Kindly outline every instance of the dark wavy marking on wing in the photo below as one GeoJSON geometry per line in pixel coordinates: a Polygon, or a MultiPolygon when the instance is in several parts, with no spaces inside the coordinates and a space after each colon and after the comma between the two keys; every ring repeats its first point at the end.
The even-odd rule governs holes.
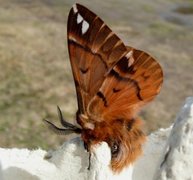
{"type": "MultiPolygon", "coordinates": [[[[139,85],[137,81],[133,79],[126,77],[121,76],[121,75],[112,69],[112,70],[109,75],[111,76],[111,75],[116,77],[119,81],[125,81],[129,83],[127,84],[131,83],[129,84],[133,84],[133,87],[134,85],[136,89],[136,93],[139,100],[142,101],[143,99],[140,94],[140,92],[141,90],[139,85]]],[[[129,70],[128,72],[130,73],[129,70]]]]}
{"type": "Polygon", "coordinates": [[[97,91],[97,96],[102,99],[103,103],[104,101],[104,106],[107,107],[108,105],[107,106],[107,101],[103,93],[99,91],[98,93],[97,91]]]}
{"type": "Polygon", "coordinates": [[[161,68],[158,62],[148,54],[142,51],[130,48],[131,52],[130,52],[119,60],[116,64],[109,72],[106,77],[106,78],[98,92],[101,92],[105,98],[108,108],[104,107],[104,101],[97,96],[93,97],[88,107],[89,114],[93,114],[94,119],[105,120],[109,120],[120,118],[131,119],[135,115],[135,111],[139,110],[144,104],[150,101],[159,93],[163,80],[163,73],[161,68]]]}
{"type": "Polygon", "coordinates": [[[94,56],[98,56],[105,66],[107,68],[106,62],[102,59],[102,57],[99,53],[93,52],[92,53],[92,49],[91,49],[85,45],[85,46],[82,45],[75,41],[71,39],[68,39],[68,43],[73,45],[76,46],[77,46],[82,49],[82,50],[92,54],[94,56]]]}

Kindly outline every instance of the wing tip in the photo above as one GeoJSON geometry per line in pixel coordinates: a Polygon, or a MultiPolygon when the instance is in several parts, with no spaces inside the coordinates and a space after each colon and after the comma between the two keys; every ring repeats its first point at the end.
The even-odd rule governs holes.
{"type": "Polygon", "coordinates": [[[71,11],[72,9],[75,14],[79,11],[79,7],[80,8],[88,9],[86,7],[81,4],[77,3],[74,3],[71,9],[71,11]]]}
{"type": "Polygon", "coordinates": [[[72,9],[74,13],[77,13],[78,11],[77,7],[77,3],[73,4],[73,5],[71,9],[71,11],[72,9]]]}

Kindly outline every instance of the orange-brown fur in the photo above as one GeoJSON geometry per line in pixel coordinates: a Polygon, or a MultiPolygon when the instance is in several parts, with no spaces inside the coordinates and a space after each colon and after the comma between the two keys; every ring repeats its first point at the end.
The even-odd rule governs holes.
{"type": "Polygon", "coordinates": [[[100,142],[104,141],[108,143],[109,147],[111,147],[113,141],[119,142],[120,145],[118,154],[116,157],[112,157],[111,164],[112,170],[117,173],[119,173],[123,168],[128,166],[128,165],[133,163],[142,152],[142,144],[143,144],[145,140],[145,136],[141,129],[141,124],[142,124],[140,119],[128,120],[124,119],[118,119],[120,120],[115,120],[110,123],[107,122],[109,121],[104,121],[96,123],[95,124],[95,129],[93,130],[84,129],[82,133],[82,137],[88,148],[94,144],[100,143],[100,142]]]}

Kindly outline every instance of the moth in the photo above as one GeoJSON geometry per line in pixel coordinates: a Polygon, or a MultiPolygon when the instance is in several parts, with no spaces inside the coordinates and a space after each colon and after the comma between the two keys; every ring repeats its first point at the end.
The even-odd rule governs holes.
{"type": "Polygon", "coordinates": [[[142,121],[138,118],[137,114],[141,108],[155,97],[160,91],[163,80],[163,74],[162,69],[158,62],[151,56],[147,53],[129,46],[125,46],[118,36],[95,14],[85,7],[79,4],[74,4],[69,13],[67,28],[68,47],[70,59],[76,90],[78,105],[78,110],[76,114],[76,120],[79,125],[79,127],[64,120],[60,109],[58,108],[60,122],[64,128],[59,128],[52,123],[46,120],[49,126],[56,132],[64,134],[77,133],[81,134],[82,139],[88,152],[91,152],[91,147],[103,141],[107,142],[111,150],[111,168],[115,173],[119,173],[126,167],[132,164],[142,152],[142,146],[146,138],[142,130],[142,121]]]}

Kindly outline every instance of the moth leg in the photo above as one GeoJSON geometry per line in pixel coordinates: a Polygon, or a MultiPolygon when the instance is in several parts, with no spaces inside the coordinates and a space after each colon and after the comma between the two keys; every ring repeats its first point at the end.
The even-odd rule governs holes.
{"type": "Polygon", "coordinates": [[[79,128],[74,125],[68,122],[64,119],[60,108],[59,107],[58,105],[57,108],[59,118],[61,125],[65,127],[66,128],[74,129],[79,128]]]}
{"type": "Polygon", "coordinates": [[[87,152],[89,152],[88,146],[84,141],[84,147],[87,152]]]}
{"type": "Polygon", "coordinates": [[[46,122],[49,128],[55,133],[59,135],[68,135],[74,133],[80,134],[82,131],[81,129],[77,127],[75,128],[70,128],[66,129],[64,128],[60,128],[55,125],[49,121],[45,119],[44,118],[44,122],[46,122]]]}
{"type": "Polygon", "coordinates": [[[91,153],[89,151],[89,164],[87,169],[90,170],[91,164],[91,153]]]}

